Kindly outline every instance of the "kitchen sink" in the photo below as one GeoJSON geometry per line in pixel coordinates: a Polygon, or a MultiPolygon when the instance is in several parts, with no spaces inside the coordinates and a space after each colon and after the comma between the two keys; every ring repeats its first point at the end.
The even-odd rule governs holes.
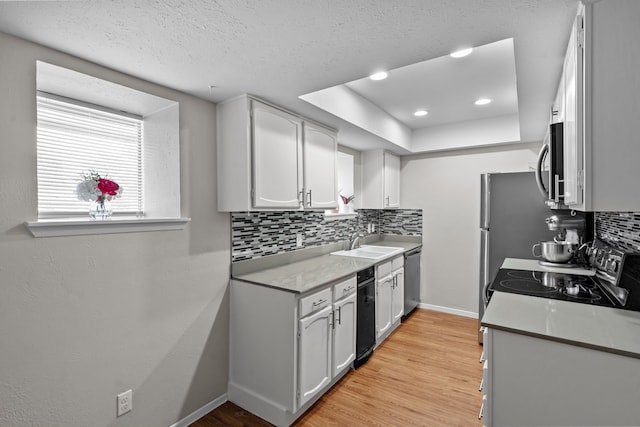
{"type": "Polygon", "coordinates": [[[331,255],[347,256],[375,260],[381,259],[392,255],[402,253],[404,248],[395,247],[381,246],[364,245],[359,248],[351,250],[343,250],[331,253],[331,255]]]}

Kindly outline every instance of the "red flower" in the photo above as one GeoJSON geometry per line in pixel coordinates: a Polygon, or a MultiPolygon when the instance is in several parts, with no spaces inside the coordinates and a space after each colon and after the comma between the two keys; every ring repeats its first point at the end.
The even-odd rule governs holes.
{"type": "Polygon", "coordinates": [[[100,178],[97,185],[98,189],[104,194],[107,194],[111,196],[116,196],[117,194],[117,190],[119,189],[119,185],[113,181],[107,179],[100,178]]]}

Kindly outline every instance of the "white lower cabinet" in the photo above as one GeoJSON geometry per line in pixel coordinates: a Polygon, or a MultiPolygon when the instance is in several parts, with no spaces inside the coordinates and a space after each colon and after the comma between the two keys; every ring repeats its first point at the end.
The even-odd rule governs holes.
{"type": "Polygon", "coordinates": [[[379,264],[376,268],[376,340],[378,345],[399,325],[404,312],[404,256],[399,256],[390,261],[379,264]]]}
{"type": "Polygon", "coordinates": [[[336,301],[334,296],[333,346],[333,362],[332,373],[334,377],[352,364],[355,359],[356,351],[356,318],[357,320],[355,282],[354,285],[354,291],[345,297],[336,301]]]}
{"type": "Polygon", "coordinates": [[[230,301],[230,368],[228,392],[229,400],[277,426],[289,426],[325,392],[347,372],[355,358],[356,312],[356,275],[349,278],[305,295],[235,280],[231,280],[230,301]]]}
{"type": "Polygon", "coordinates": [[[496,427],[543,426],[638,426],[640,418],[640,359],[574,345],[489,328],[483,345],[487,364],[483,374],[483,425],[496,427]]]}
{"type": "Polygon", "coordinates": [[[322,310],[303,318],[299,322],[299,397],[299,406],[303,405],[319,392],[323,387],[330,383],[332,376],[332,343],[331,336],[332,320],[332,307],[329,305],[322,310]]]}
{"type": "Polygon", "coordinates": [[[376,337],[379,341],[387,334],[390,332],[392,321],[392,314],[391,310],[392,298],[392,288],[393,278],[390,274],[376,281],[376,337]]]}
{"type": "MultiPolygon", "coordinates": [[[[404,267],[395,270],[393,274],[392,291],[391,311],[392,317],[392,323],[396,324],[401,321],[401,319],[404,314],[404,267]]],[[[402,261],[403,259],[401,256],[400,258],[402,261]]]]}

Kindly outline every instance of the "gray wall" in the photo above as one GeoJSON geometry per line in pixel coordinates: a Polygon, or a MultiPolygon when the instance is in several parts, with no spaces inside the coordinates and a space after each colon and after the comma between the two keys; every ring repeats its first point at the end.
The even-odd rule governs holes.
{"type": "Polygon", "coordinates": [[[0,256],[0,426],[167,426],[226,393],[228,365],[228,287],[230,253],[229,215],[216,212],[215,105],[0,33],[0,256]],[[35,78],[37,60],[42,60],[180,102],[180,123],[182,215],[193,218],[186,230],[34,239],[22,223],[37,218],[35,78]],[[133,412],[116,419],[116,393],[133,388],[133,412]]]}
{"type": "Polygon", "coordinates": [[[478,301],[480,242],[479,223],[480,199],[480,174],[487,172],[506,172],[525,171],[534,166],[541,143],[533,143],[435,153],[403,157],[401,165],[401,207],[423,209],[423,248],[421,278],[421,302],[470,316],[477,315],[478,301]]]}

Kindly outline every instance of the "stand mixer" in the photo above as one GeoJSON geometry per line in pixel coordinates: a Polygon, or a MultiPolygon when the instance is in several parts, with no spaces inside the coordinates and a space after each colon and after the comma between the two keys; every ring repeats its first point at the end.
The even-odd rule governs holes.
{"type": "Polygon", "coordinates": [[[586,259],[580,250],[583,245],[583,241],[586,222],[584,217],[572,212],[572,214],[558,214],[550,216],[545,220],[549,230],[557,233],[553,241],[542,242],[535,244],[532,248],[532,254],[536,257],[544,258],[539,263],[546,266],[563,267],[573,267],[586,263],[586,259]],[[536,248],[540,248],[540,254],[536,254],[536,248]]]}
{"type": "Polygon", "coordinates": [[[584,232],[586,224],[585,218],[577,215],[565,214],[556,214],[545,219],[549,230],[558,232],[557,236],[553,237],[555,242],[563,241],[580,245],[583,243],[584,232]]]}

